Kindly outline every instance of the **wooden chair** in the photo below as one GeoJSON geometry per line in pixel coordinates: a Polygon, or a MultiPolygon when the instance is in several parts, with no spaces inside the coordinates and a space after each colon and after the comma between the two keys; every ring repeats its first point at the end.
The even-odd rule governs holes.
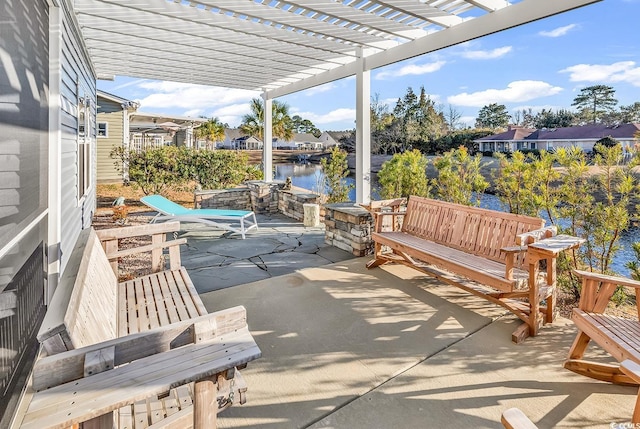
{"type": "Polygon", "coordinates": [[[564,367],[576,373],[600,380],[620,384],[637,385],[638,381],[623,372],[619,365],[596,362],[583,359],[587,347],[592,340],[608,353],[618,362],[629,360],[640,365],[640,322],[637,317],[631,319],[605,314],[606,308],[618,285],[635,288],[636,300],[640,294],[640,282],[625,278],[575,270],[575,274],[582,278],[582,286],[581,295],[578,307],[573,309],[572,319],[579,331],[571,347],[564,367]]]}

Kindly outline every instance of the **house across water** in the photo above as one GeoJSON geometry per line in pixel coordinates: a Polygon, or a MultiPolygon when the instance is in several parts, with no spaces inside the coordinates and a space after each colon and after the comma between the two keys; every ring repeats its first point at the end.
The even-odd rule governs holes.
{"type": "Polygon", "coordinates": [[[475,140],[481,152],[512,152],[518,150],[541,150],[552,151],[556,149],[576,146],[587,152],[591,152],[597,142],[608,137],[617,141],[625,148],[629,149],[634,147],[636,133],[640,132],[640,124],[622,124],[616,125],[593,124],[589,125],[572,127],[533,129],[510,125],[506,131],[475,140]]]}

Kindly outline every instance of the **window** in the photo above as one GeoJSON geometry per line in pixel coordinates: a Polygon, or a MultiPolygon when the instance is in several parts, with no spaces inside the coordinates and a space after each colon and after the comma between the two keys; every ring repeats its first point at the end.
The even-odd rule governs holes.
{"type": "Polygon", "coordinates": [[[98,122],[97,125],[97,137],[100,138],[107,138],[108,136],[108,123],[104,122],[98,122]]]}
{"type": "Polygon", "coordinates": [[[81,200],[87,193],[90,187],[91,169],[91,138],[94,134],[95,128],[92,129],[92,124],[95,126],[94,122],[90,120],[92,109],[90,97],[81,96],[78,100],[78,112],[77,116],[78,120],[78,140],[77,163],[78,170],[77,173],[77,179],[78,200],[81,200]]]}

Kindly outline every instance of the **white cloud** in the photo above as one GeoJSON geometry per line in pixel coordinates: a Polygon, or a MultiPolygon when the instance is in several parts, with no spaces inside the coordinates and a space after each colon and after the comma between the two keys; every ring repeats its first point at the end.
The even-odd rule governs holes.
{"type": "Polygon", "coordinates": [[[579,64],[564,69],[559,72],[564,73],[570,73],[569,79],[574,82],[589,82],[600,83],[607,82],[609,83],[624,82],[640,87],[640,67],[637,67],[635,62],[631,61],[623,61],[607,65],[605,64],[579,64]]]}
{"type": "Polygon", "coordinates": [[[481,107],[491,103],[507,103],[522,102],[542,97],[557,94],[563,89],[541,81],[524,80],[511,82],[505,89],[489,89],[473,93],[466,93],[466,92],[448,97],[447,100],[450,104],[464,106],[481,107]]]}
{"type": "Polygon", "coordinates": [[[395,70],[385,71],[378,73],[375,77],[376,80],[383,80],[391,78],[404,76],[411,75],[421,75],[437,71],[443,67],[447,63],[444,61],[436,61],[436,62],[424,64],[411,64],[407,65],[395,70]]]}
{"type": "Polygon", "coordinates": [[[212,111],[212,112],[209,116],[217,117],[223,123],[227,123],[230,127],[235,127],[239,126],[242,120],[243,115],[250,113],[250,106],[248,102],[244,103],[233,104],[221,107],[212,111]]]}
{"type": "Polygon", "coordinates": [[[578,27],[577,24],[570,24],[565,26],[554,29],[549,31],[540,31],[538,34],[545,37],[549,37],[554,38],[563,36],[573,29],[578,27]]]}
{"type": "Polygon", "coordinates": [[[460,55],[465,58],[475,60],[479,60],[494,59],[499,58],[507,54],[512,51],[512,46],[503,46],[505,47],[496,48],[492,50],[483,50],[463,51],[460,55]]]}
{"type": "Polygon", "coordinates": [[[347,121],[354,122],[356,113],[355,109],[345,108],[339,108],[324,114],[318,114],[311,112],[297,112],[297,114],[306,119],[308,119],[316,125],[347,121]]]}
{"type": "Polygon", "coordinates": [[[192,110],[185,111],[182,116],[191,117],[199,117],[205,114],[203,109],[190,109],[192,110]]]}
{"type": "Polygon", "coordinates": [[[260,93],[253,91],[224,88],[172,82],[146,81],[138,84],[138,87],[151,92],[152,93],[137,101],[141,102],[141,110],[152,111],[159,109],[172,108],[180,108],[190,110],[210,110],[231,103],[244,102],[248,103],[251,98],[258,97],[260,93]]]}

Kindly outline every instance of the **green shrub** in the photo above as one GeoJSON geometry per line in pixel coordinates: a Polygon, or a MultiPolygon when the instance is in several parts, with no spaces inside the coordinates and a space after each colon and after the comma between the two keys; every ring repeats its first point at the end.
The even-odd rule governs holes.
{"type": "Polygon", "coordinates": [[[489,184],[481,173],[481,166],[482,156],[479,154],[475,156],[471,156],[465,146],[449,151],[434,160],[434,165],[438,172],[438,176],[435,182],[435,186],[439,199],[454,203],[468,205],[479,205],[481,196],[487,188],[489,184]]]}
{"type": "Polygon", "coordinates": [[[139,186],[146,195],[155,194],[163,194],[168,190],[186,184],[187,178],[185,171],[185,165],[181,161],[185,156],[185,149],[172,146],[163,146],[144,150],[137,152],[131,152],[121,147],[117,147],[112,150],[110,156],[118,161],[114,165],[121,170],[127,168],[129,180],[139,186]]]}
{"type": "Polygon", "coordinates": [[[183,189],[194,180],[199,188],[214,189],[220,189],[236,185],[248,180],[262,179],[262,172],[256,167],[248,164],[248,158],[246,154],[233,151],[214,151],[172,146],[163,146],[144,150],[137,152],[130,152],[121,147],[114,148],[110,154],[111,158],[116,159],[115,166],[122,172],[123,168],[128,170],[129,180],[140,187],[146,195],[155,194],[163,194],[170,189],[183,189]]]}
{"type": "Polygon", "coordinates": [[[428,197],[430,192],[429,182],[427,177],[426,170],[428,164],[428,160],[419,150],[415,149],[414,150],[396,154],[389,160],[384,163],[378,174],[378,181],[381,185],[381,189],[380,193],[382,198],[395,198],[406,197],[413,195],[428,197]]]}
{"type": "Polygon", "coordinates": [[[354,185],[348,185],[344,179],[349,175],[347,156],[347,152],[342,150],[335,146],[330,153],[330,158],[321,158],[321,164],[323,168],[323,174],[322,178],[328,194],[327,202],[330,203],[344,202],[349,200],[349,193],[354,185]]]}
{"type": "Polygon", "coordinates": [[[206,150],[190,150],[188,153],[189,157],[190,175],[200,188],[205,189],[222,189],[242,183],[248,180],[257,180],[262,178],[262,171],[248,163],[248,155],[242,152],[218,150],[214,151],[206,150]]]}

